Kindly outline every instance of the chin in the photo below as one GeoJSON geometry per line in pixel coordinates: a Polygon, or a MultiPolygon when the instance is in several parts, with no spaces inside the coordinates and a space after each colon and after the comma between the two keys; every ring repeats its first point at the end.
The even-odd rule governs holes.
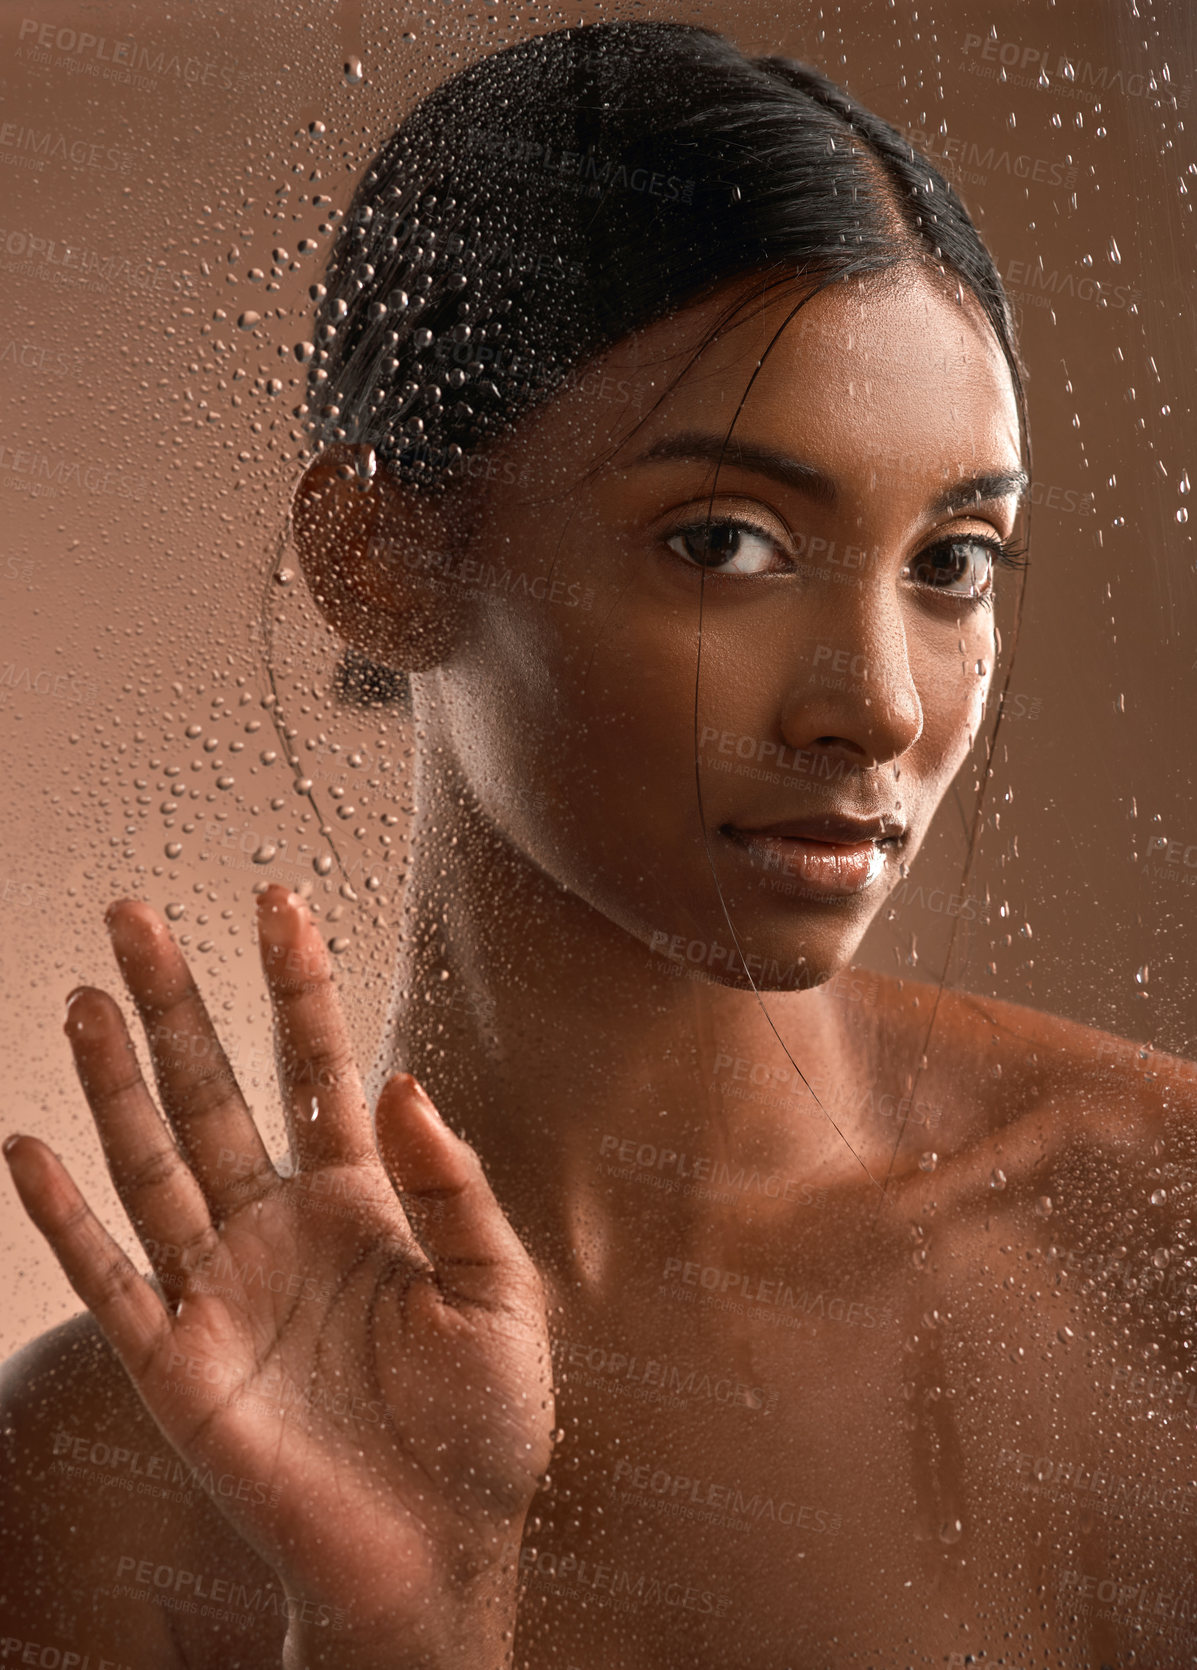
{"type": "Polygon", "coordinates": [[[708,937],[690,931],[672,934],[656,929],[646,938],[650,950],[667,974],[743,991],[797,992],[811,990],[828,983],[849,964],[871,919],[872,911],[866,920],[830,924],[825,920],[799,925],[795,923],[745,926],[733,935],[724,920],[708,937]]]}

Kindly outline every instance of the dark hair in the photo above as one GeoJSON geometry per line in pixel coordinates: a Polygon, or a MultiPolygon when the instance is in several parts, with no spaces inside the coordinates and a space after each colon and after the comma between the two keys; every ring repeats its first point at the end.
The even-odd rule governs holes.
{"type": "MultiPolygon", "coordinates": [[[[561,30],[523,40],[461,71],[422,100],[378,152],[360,181],[331,257],[309,354],[306,416],[317,447],[329,439],[369,444],[379,462],[411,485],[435,492],[452,479],[460,456],[509,431],[599,352],[737,276],[760,273],[763,285],[800,279],[817,284],[921,257],[936,263],[976,297],[1007,359],[1025,432],[1025,406],[1010,310],[995,266],[952,185],[898,132],[817,71],[782,57],[749,58],[711,29],[671,23],[618,21],[561,30]]],[[[357,701],[388,701],[396,678],[350,651],[340,671],[341,693],[357,701]]]]}

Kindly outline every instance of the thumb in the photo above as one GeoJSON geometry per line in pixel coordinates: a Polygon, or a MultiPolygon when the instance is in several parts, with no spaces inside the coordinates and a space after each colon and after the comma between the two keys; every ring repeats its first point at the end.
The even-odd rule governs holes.
{"type": "Polygon", "coordinates": [[[494,1307],[518,1303],[539,1280],[530,1258],[495,1197],[474,1148],[448,1128],[413,1075],[402,1072],[387,1081],[379,1097],[376,1113],[377,1144],[381,1160],[411,1219],[446,1296],[462,1303],[494,1307]]]}

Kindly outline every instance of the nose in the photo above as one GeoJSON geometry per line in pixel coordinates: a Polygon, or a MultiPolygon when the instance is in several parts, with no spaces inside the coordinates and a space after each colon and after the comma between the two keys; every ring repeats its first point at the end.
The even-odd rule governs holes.
{"type": "Polygon", "coordinates": [[[826,753],[865,769],[886,764],[901,757],[921,737],[924,720],[922,704],[911,668],[906,625],[898,599],[883,586],[862,588],[862,595],[827,618],[815,642],[806,637],[779,715],[784,740],[792,749],[826,753]]]}

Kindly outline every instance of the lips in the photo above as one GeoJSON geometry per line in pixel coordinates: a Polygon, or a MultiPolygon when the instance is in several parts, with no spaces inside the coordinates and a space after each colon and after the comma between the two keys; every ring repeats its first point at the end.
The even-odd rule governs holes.
{"type": "Polygon", "coordinates": [[[887,855],[896,848],[905,830],[899,819],[886,815],[865,819],[831,815],[788,820],[750,830],[726,824],[721,831],[742,851],[752,868],[769,873],[782,890],[808,898],[841,898],[858,894],[874,884],[885,871],[887,855]]]}
{"type": "Polygon", "coordinates": [[[839,845],[848,845],[899,838],[905,833],[905,826],[897,816],[881,814],[871,818],[855,818],[845,815],[811,816],[783,821],[750,829],[742,829],[732,825],[723,826],[726,833],[808,841],[839,845]]]}

